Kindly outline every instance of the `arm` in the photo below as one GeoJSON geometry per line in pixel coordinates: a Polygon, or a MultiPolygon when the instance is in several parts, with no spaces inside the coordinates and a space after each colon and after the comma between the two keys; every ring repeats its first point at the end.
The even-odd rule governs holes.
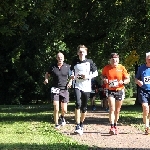
{"type": "Polygon", "coordinates": [[[73,79],[74,79],[74,74],[72,70],[71,72],[71,68],[70,66],[69,73],[69,77],[67,87],[70,88],[71,88],[73,79]]]}
{"type": "Polygon", "coordinates": [[[51,75],[47,72],[46,71],[44,83],[46,85],[48,83],[48,79],[50,76],[51,75]]]}
{"type": "Polygon", "coordinates": [[[130,81],[130,76],[127,71],[125,67],[123,65],[123,80],[121,80],[120,79],[119,84],[128,84],[130,81]]]}
{"type": "Polygon", "coordinates": [[[107,68],[105,66],[102,70],[102,74],[101,79],[103,80],[104,84],[108,84],[108,79],[106,74],[107,70],[107,68]]]}
{"type": "Polygon", "coordinates": [[[123,84],[128,84],[130,81],[130,77],[128,76],[124,79],[123,84]]]}
{"type": "Polygon", "coordinates": [[[140,71],[141,73],[140,68],[139,66],[136,76],[135,74],[135,83],[139,86],[141,87],[143,84],[143,83],[140,79],[141,76],[140,71]]]}
{"type": "Polygon", "coordinates": [[[144,83],[140,80],[136,78],[135,79],[135,83],[139,86],[141,87],[143,84],[144,83]]]}
{"type": "Polygon", "coordinates": [[[98,73],[96,64],[91,60],[90,61],[90,79],[91,79],[98,76],[98,73]]]}
{"type": "Polygon", "coordinates": [[[46,85],[48,82],[48,78],[49,80],[50,75],[52,72],[52,65],[50,65],[50,67],[46,70],[49,70],[45,73],[45,77],[44,84],[46,85]]]}

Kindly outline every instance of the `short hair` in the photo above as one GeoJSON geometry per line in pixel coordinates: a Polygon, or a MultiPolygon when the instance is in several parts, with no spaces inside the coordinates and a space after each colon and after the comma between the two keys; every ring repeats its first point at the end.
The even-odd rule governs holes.
{"type": "Polygon", "coordinates": [[[146,53],[146,59],[149,55],[150,57],[150,52],[146,53]]]}
{"type": "Polygon", "coordinates": [[[110,55],[110,59],[113,58],[119,58],[119,57],[118,53],[111,53],[110,55]]]}
{"type": "Polygon", "coordinates": [[[84,45],[80,45],[77,47],[77,51],[79,51],[80,48],[85,48],[86,51],[88,51],[88,48],[84,45]]]}
{"type": "Polygon", "coordinates": [[[64,54],[62,52],[58,52],[56,56],[56,59],[60,53],[64,58],[64,54]]]}

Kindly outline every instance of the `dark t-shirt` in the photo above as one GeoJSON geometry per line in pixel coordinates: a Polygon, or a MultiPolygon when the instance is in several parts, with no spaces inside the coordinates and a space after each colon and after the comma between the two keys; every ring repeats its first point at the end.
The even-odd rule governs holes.
{"type": "Polygon", "coordinates": [[[50,73],[50,77],[52,77],[52,79],[51,83],[52,87],[56,87],[62,89],[67,89],[67,82],[70,70],[70,66],[69,64],[63,63],[62,67],[59,69],[57,63],[50,65],[49,69],[48,70],[49,75],[50,73]]]}
{"type": "Polygon", "coordinates": [[[96,79],[91,79],[91,89],[94,90],[98,89],[98,83],[96,79]]]}

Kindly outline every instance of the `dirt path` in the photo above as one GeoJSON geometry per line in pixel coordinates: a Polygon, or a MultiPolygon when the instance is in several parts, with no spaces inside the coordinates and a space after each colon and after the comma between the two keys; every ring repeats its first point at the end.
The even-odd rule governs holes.
{"type": "MultiPolygon", "coordinates": [[[[119,133],[120,134],[111,136],[108,134],[110,126],[109,127],[108,120],[108,113],[104,111],[100,110],[98,111],[88,111],[86,121],[85,119],[84,126],[84,132],[82,136],[74,134],[75,123],[74,116],[73,112],[69,114],[68,113],[66,117],[67,123],[65,127],[60,128],[60,132],[83,144],[89,145],[89,147],[95,147],[96,150],[116,150],[114,149],[121,150],[150,150],[150,135],[144,135],[144,133],[131,126],[126,126],[118,123],[119,133]]],[[[93,148],[88,148],[91,149],[93,148]]]]}

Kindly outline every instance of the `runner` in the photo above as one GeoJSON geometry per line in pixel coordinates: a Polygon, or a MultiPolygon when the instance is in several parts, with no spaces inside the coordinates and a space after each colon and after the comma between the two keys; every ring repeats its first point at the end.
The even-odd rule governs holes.
{"type": "Polygon", "coordinates": [[[87,103],[90,95],[91,89],[91,79],[97,76],[98,76],[97,68],[96,66],[91,59],[87,59],[86,57],[87,53],[87,47],[83,45],[79,45],[77,48],[77,53],[79,57],[77,59],[73,60],[71,67],[72,74],[70,78],[74,80],[74,85],[73,85],[75,92],[76,99],[75,106],[75,119],[77,124],[75,128],[75,133],[77,133],[81,135],[83,134],[83,123],[86,115],[87,109],[87,103]],[[80,109],[81,111],[81,119],[80,116],[80,109]]]}
{"type": "Polygon", "coordinates": [[[67,104],[69,101],[69,96],[68,87],[71,87],[72,82],[71,79],[69,83],[68,84],[68,79],[70,68],[70,66],[68,64],[64,63],[64,55],[62,53],[58,53],[56,59],[57,57],[57,63],[52,64],[48,69],[45,75],[45,79],[44,84],[47,84],[48,82],[49,77],[52,77],[51,84],[52,84],[51,91],[51,99],[53,100],[54,110],[54,116],[55,128],[58,130],[61,124],[63,127],[66,123],[64,116],[65,116],[65,113],[67,113],[67,104]],[[59,126],[59,123],[58,122],[59,118],[59,102],[61,105],[61,117],[60,115],[61,122],[59,126]]]}
{"type": "Polygon", "coordinates": [[[102,96],[103,106],[104,110],[108,112],[109,111],[108,98],[108,89],[106,88],[106,84],[103,83],[102,88],[102,96]]]}
{"type": "Polygon", "coordinates": [[[126,84],[130,82],[129,74],[128,74],[126,69],[125,68],[125,67],[120,64],[119,63],[119,55],[116,53],[111,53],[110,58],[110,64],[106,65],[103,69],[102,72],[103,80],[107,87],[106,88],[108,89],[108,93],[109,111],[109,119],[111,127],[109,132],[111,135],[118,134],[117,122],[119,118],[119,115],[122,104],[122,100],[124,99],[124,84],[126,84]]]}
{"type": "Polygon", "coordinates": [[[141,65],[138,69],[137,73],[135,77],[135,83],[139,85],[138,95],[139,99],[142,104],[143,112],[143,121],[145,125],[145,133],[146,135],[150,134],[149,126],[150,112],[150,52],[149,52],[147,53],[146,54],[146,64],[141,65]]]}
{"type": "Polygon", "coordinates": [[[96,95],[98,92],[98,81],[97,83],[96,79],[92,78],[91,81],[91,86],[90,99],[92,110],[93,111],[97,110],[96,109],[96,105],[95,101],[96,95]]]}

